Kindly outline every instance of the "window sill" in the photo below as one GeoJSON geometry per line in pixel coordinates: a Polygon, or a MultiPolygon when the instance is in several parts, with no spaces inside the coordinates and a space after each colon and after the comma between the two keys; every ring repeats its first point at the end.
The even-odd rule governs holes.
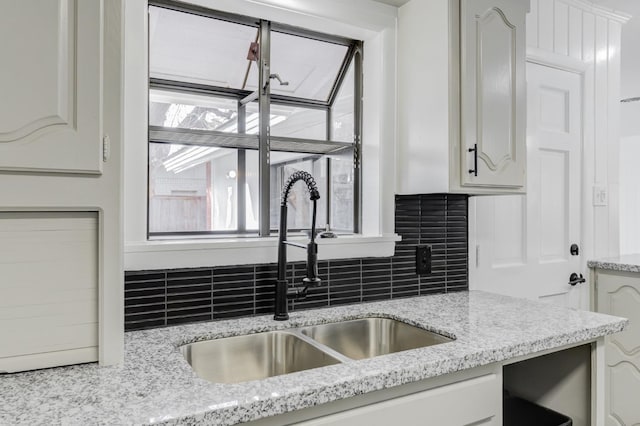
{"type": "MultiPolygon", "coordinates": [[[[267,238],[247,238],[208,240],[171,240],[125,243],[124,254],[125,270],[149,270],[234,265],[275,263],[277,258],[277,236],[267,238]]],[[[401,239],[397,234],[390,234],[378,236],[344,236],[334,239],[317,239],[319,260],[371,257],[385,257],[394,255],[395,243],[401,239]]],[[[288,261],[304,261],[307,253],[303,250],[292,249],[288,251],[288,261]]],[[[304,237],[294,237],[290,240],[303,242],[308,240],[304,237]]]]}

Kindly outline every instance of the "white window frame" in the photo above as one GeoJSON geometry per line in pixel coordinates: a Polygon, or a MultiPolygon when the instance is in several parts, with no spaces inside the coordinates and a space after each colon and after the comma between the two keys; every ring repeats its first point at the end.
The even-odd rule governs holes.
{"type": "MultiPolygon", "coordinates": [[[[319,241],[319,259],[392,256],[399,237],[394,233],[395,142],[396,136],[396,8],[367,0],[299,0],[294,3],[284,0],[193,0],[189,3],[225,12],[248,15],[364,41],[363,79],[364,93],[363,107],[362,234],[319,241]]],[[[125,270],[140,270],[267,263],[275,262],[277,254],[277,237],[190,239],[155,241],[147,240],[147,180],[148,38],[147,1],[125,2],[124,137],[124,262],[125,270]]],[[[303,253],[291,252],[291,260],[302,260],[303,253]]]]}

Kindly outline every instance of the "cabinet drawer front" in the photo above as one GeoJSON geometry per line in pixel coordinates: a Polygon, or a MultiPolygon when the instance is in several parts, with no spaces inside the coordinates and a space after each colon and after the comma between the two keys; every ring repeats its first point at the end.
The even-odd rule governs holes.
{"type": "Polygon", "coordinates": [[[499,425],[501,418],[501,384],[496,374],[489,374],[484,376],[462,381],[409,395],[354,409],[298,424],[308,426],[332,425],[367,426],[400,424],[404,426],[419,425],[457,426],[474,424],[499,425]]]}

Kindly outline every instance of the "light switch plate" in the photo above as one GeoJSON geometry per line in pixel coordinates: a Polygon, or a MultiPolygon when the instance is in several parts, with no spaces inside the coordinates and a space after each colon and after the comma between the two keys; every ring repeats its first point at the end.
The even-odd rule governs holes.
{"type": "Polygon", "coordinates": [[[608,206],[608,191],[606,186],[594,186],[593,191],[593,206],[608,206]]]}

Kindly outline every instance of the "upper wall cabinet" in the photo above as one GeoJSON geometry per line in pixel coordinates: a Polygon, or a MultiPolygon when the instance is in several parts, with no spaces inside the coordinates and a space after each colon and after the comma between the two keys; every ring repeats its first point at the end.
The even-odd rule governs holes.
{"type": "Polygon", "coordinates": [[[525,189],[526,142],[525,21],[529,0],[433,0],[427,1],[413,0],[399,9],[398,52],[399,98],[398,193],[424,193],[453,192],[474,194],[524,193],[525,189]]]}
{"type": "Polygon", "coordinates": [[[0,16],[0,56],[2,60],[0,71],[0,171],[62,172],[67,173],[100,173],[102,164],[101,133],[101,114],[102,76],[100,59],[102,50],[102,1],[66,0],[22,0],[4,2],[0,16]]]}

